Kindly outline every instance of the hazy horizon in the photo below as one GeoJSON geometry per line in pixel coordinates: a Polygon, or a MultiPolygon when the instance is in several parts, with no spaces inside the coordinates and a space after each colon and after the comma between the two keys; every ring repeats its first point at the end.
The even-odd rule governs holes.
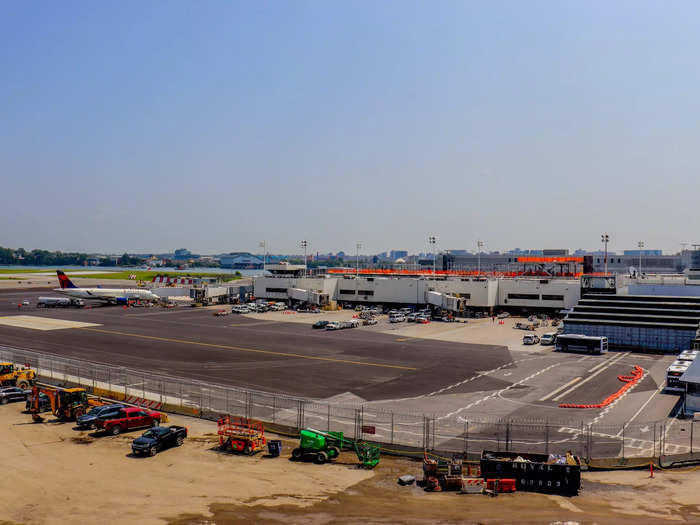
{"type": "Polygon", "coordinates": [[[641,239],[647,248],[676,254],[684,242],[700,242],[698,229],[700,74],[697,64],[699,4],[691,2],[437,2],[237,2],[101,3],[6,3],[0,23],[3,117],[0,121],[0,168],[2,175],[0,247],[107,253],[169,252],[182,246],[202,255],[235,251],[261,252],[258,241],[267,240],[272,253],[301,253],[299,241],[309,240],[309,253],[343,251],[352,255],[359,240],[365,255],[395,249],[428,253],[427,236],[438,236],[437,249],[475,249],[477,240],[485,241],[485,250],[556,248],[601,250],[600,233],[610,233],[610,251],[634,250],[641,239]]]}

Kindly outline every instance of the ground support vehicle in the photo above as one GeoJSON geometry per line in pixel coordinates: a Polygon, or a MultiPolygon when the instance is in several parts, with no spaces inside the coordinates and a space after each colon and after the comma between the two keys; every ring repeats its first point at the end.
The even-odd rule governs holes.
{"type": "Polygon", "coordinates": [[[681,377],[690,366],[691,362],[687,361],[676,360],[667,368],[666,375],[666,385],[664,390],[667,392],[674,392],[681,393],[685,392],[686,384],[680,381],[681,377]]]}
{"type": "Polygon", "coordinates": [[[128,407],[120,409],[115,415],[97,418],[94,425],[98,429],[116,436],[124,431],[126,431],[138,428],[159,426],[162,416],[160,413],[151,411],[138,407],[128,407]]]}
{"type": "Polygon", "coordinates": [[[6,387],[4,388],[0,388],[0,404],[6,404],[13,401],[23,401],[28,399],[31,394],[32,390],[27,390],[17,387],[6,387]]]}
{"type": "Polygon", "coordinates": [[[380,447],[361,441],[346,440],[343,433],[330,431],[325,432],[308,428],[300,431],[300,446],[292,450],[292,458],[296,460],[310,459],[319,465],[336,459],[344,448],[348,448],[354,450],[361,465],[366,468],[372,468],[378,464],[380,459],[380,447]]]}
{"type": "Polygon", "coordinates": [[[554,332],[550,332],[543,334],[540,340],[540,344],[544,346],[550,345],[554,345],[556,340],[557,334],[554,332]]]}
{"type": "Polygon", "coordinates": [[[265,447],[266,441],[264,430],[264,426],[262,422],[242,417],[225,416],[217,421],[218,425],[219,443],[220,449],[230,452],[240,452],[246,455],[251,455],[257,453],[265,447]]]}
{"type": "Polygon", "coordinates": [[[583,352],[593,354],[602,354],[608,352],[608,338],[601,336],[587,336],[579,334],[562,334],[557,336],[555,341],[556,351],[568,351],[583,352]]]}
{"type": "Polygon", "coordinates": [[[146,454],[154,457],[160,451],[173,446],[181,446],[187,436],[188,428],[174,425],[167,427],[155,427],[146,431],[142,436],[133,440],[132,445],[132,452],[137,455],[146,454]]]}
{"type": "Polygon", "coordinates": [[[581,486],[581,463],[579,458],[569,453],[565,455],[555,455],[489,451],[483,450],[480,463],[481,475],[486,479],[516,479],[516,490],[542,492],[573,496],[578,494],[581,486]]]}
{"type": "Polygon", "coordinates": [[[0,365],[0,386],[16,386],[23,389],[28,389],[35,384],[36,370],[28,367],[16,367],[13,363],[3,362],[0,365]]]}
{"type": "MultiPolygon", "coordinates": [[[[48,408],[57,419],[74,420],[86,413],[91,404],[88,400],[87,393],[84,388],[56,388],[46,387],[42,388],[35,386],[32,388],[31,401],[29,411],[32,415],[32,419],[36,422],[40,422],[44,419],[38,414],[46,409],[46,404],[42,405],[42,393],[48,400],[48,408]]],[[[92,401],[96,404],[103,404],[99,401],[92,401]]]]}
{"type": "Polygon", "coordinates": [[[540,343],[540,338],[535,334],[527,334],[523,336],[522,344],[527,345],[534,345],[540,343]]]}

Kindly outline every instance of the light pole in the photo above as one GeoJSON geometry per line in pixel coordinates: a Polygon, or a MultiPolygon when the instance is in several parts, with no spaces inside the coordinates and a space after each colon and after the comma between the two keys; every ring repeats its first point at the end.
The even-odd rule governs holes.
{"type": "Polygon", "coordinates": [[[307,276],[307,253],[308,241],[306,240],[302,240],[301,242],[301,246],[304,250],[304,264],[305,268],[304,271],[304,275],[307,276]]]}
{"type": "Polygon", "coordinates": [[[267,255],[266,248],[266,241],[260,241],[259,243],[259,247],[263,248],[264,255],[264,259],[263,272],[265,271],[266,261],[266,253],[267,255]]]}
{"type": "Polygon", "coordinates": [[[359,277],[359,250],[361,249],[362,245],[359,241],[356,244],[356,277],[359,277]]]}
{"type": "Polygon", "coordinates": [[[608,254],[607,256],[608,250],[609,236],[606,232],[601,235],[601,242],[603,242],[605,246],[604,257],[604,262],[605,274],[607,277],[608,271],[608,254]]]}
{"type": "Polygon", "coordinates": [[[437,239],[436,236],[432,235],[428,237],[428,242],[430,246],[431,244],[431,249],[433,256],[433,269],[432,273],[433,275],[433,279],[435,279],[436,267],[436,253],[435,248],[437,239]]]}
{"type": "Polygon", "coordinates": [[[639,271],[638,278],[641,278],[642,270],[642,249],[644,248],[645,244],[642,240],[638,242],[639,254],[639,271]]]}
{"type": "Polygon", "coordinates": [[[477,241],[478,255],[478,270],[477,272],[479,276],[480,274],[480,258],[482,249],[484,245],[484,242],[480,240],[477,241]]]}

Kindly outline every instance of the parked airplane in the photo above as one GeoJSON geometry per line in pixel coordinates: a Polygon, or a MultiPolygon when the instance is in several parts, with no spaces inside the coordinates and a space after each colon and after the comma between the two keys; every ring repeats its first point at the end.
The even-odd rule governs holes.
{"type": "Polygon", "coordinates": [[[53,291],[69,296],[82,299],[106,301],[110,303],[119,304],[125,304],[130,300],[136,300],[159,301],[160,297],[145,289],[118,289],[96,288],[82,288],[76,287],[63,271],[57,270],[57,275],[61,288],[53,291]]]}

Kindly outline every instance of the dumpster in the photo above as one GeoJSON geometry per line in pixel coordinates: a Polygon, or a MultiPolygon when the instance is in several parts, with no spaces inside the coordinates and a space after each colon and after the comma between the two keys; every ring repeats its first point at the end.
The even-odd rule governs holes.
{"type": "Polygon", "coordinates": [[[268,443],[268,451],[270,456],[274,457],[278,457],[281,453],[282,448],[282,444],[281,440],[269,440],[268,443]]]}
{"type": "Polygon", "coordinates": [[[581,463],[579,458],[569,453],[565,455],[520,453],[514,452],[497,452],[484,450],[481,457],[481,474],[486,479],[515,479],[517,491],[531,491],[567,495],[577,495],[580,489],[581,481],[580,473],[581,463]]]}

